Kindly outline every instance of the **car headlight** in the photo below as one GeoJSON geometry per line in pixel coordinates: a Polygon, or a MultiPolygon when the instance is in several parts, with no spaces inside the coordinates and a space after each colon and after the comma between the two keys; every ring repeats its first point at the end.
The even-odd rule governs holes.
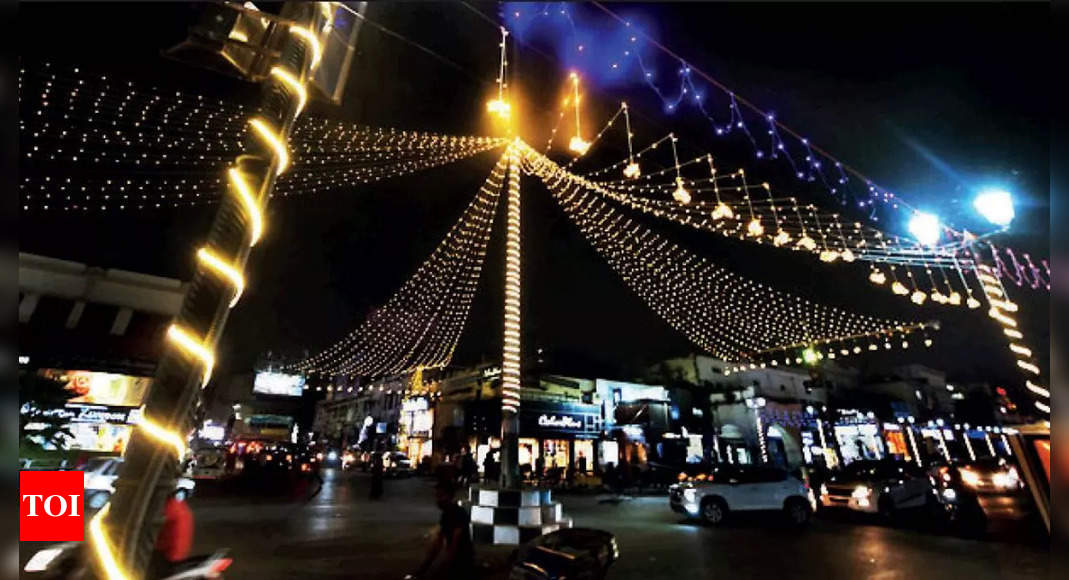
{"type": "Polygon", "coordinates": [[[872,489],[865,485],[858,485],[853,491],[851,495],[854,499],[863,500],[861,499],[868,500],[872,493],[872,489]]]}
{"type": "Polygon", "coordinates": [[[41,572],[46,570],[53,561],[66,550],[62,547],[45,548],[37,552],[27,563],[23,569],[27,572],[41,572]]]}
{"type": "Polygon", "coordinates": [[[942,496],[945,501],[950,502],[955,502],[957,498],[957,494],[955,490],[951,488],[947,488],[942,491],[942,496]]]}
{"type": "Polygon", "coordinates": [[[994,485],[1003,489],[1010,489],[1018,487],[1020,481],[1016,469],[1012,468],[1004,472],[995,473],[992,478],[994,485]]]}
{"type": "Polygon", "coordinates": [[[333,461],[337,460],[338,456],[336,452],[332,451],[328,453],[328,459],[329,461],[333,461]]]}
{"type": "Polygon", "coordinates": [[[973,471],[968,469],[961,469],[960,472],[962,482],[966,485],[970,487],[976,487],[980,484],[981,480],[980,475],[973,471]]]}

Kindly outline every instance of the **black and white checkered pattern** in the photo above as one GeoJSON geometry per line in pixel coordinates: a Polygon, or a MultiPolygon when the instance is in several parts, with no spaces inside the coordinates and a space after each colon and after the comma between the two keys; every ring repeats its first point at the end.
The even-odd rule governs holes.
{"type": "Polygon", "coordinates": [[[473,540],[479,543],[501,545],[518,545],[543,534],[552,532],[563,527],[571,527],[571,520],[563,517],[561,503],[552,501],[550,490],[535,489],[529,490],[501,490],[490,488],[478,488],[473,486],[469,492],[471,525],[473,540]]]}

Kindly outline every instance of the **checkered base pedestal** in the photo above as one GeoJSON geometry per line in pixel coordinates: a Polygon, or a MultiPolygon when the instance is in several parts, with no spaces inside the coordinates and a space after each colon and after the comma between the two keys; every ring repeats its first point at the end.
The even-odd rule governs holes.
{"type": "Polygon", "coordinates": [[[469,490],[470,519],[473,540],[479,544],[518,545],[541,535],[572,526],[571,519],[563,516],[561,503],[552,501],[550,489],[525,489],[503,490],[473,486],[469,490]]]}

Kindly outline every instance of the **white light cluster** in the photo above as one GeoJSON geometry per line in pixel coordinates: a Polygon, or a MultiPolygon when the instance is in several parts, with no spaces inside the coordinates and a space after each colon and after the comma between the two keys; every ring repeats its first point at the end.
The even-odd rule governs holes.
{"type": "Polygon", "coordinates": [[[450,361],[466,319],[481,272],[488,240],[510,156],[506,153],[497,162],[486,181],[460,218],[432,254],[386,303],[346,337],[319,353],[294,365],[294,369],[305,373],[375,375],[406,372],[418,367],[429,368],[444,366],[450,361]]]}
{"type": "Polygon", "coordinates": [[[614,209],[597,190],[598,185],[563,169],[552,161],[526,147],[524,153],[528,171],[543,179],[564,210],[627,284],[670,324],[704,349],[728,361],[748,361],[757,353],[777,346],[875,333],[898,332],[909,325],[901,322],[852,314],[836,308],[822,306],[739,277],[676,245],[614,209]]]}

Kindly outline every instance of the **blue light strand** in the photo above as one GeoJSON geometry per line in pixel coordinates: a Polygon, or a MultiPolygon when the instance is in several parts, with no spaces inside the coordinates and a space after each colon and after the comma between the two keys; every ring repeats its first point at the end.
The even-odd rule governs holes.
{"type": "MultiPolygon", "coordinates": [[[[847,194],[857,202],[859,208],[869,208],[869,216],[876,220],[879,207],[897,209],[901,200],[869,181],[865,197],[859,198],[849,187],[849,180],[841,163],[829,155],[817,152],[792,131],[788,131],[807,155],[805,171],[800,170],[799,163],[791,153],[789,147],[794,145],[783,138],[775,122],[769,122],[771,149],[767,154],[749,129],[733,92],[720,85],[716,87],[729,96],[729,123],[720,127],[706,105],[707,96],[693,81],[689,72],[690,66],[666,49],[655,46],[678,61],[681,68],[680,90],[674,95],[667,94],[655,81],[656,75],[640,52],[654,45],[643,32],[626,20],[595,3],[600,8],[635,32],[629,36],[623,58],[611,57],[609,61],[614,72],[621,72],[620,63],[634,56],[641,72],[640,81],[653,91],[661,101],[666,114],[672,114],[681,109],[684,102],[692,103],[695,109],[709,120],[717,136],[726,136],[739,129],[747,136],[757,159],[784,157],[797,180],[813,183],[819,181],[828,194],[842,204],[846,203],[847,194]],[[830,183],[821,169],[825,163],[835,163],[839,177],[837,186],[830,183]],[[687,99],[688,91],[694,98],[687,99]]],[[[578,16],[566,8],[566,3],[544,3],[542,9],[533,13],[542,16],[548,15],[549,6],[561,6],[556,12],[565,17],[571,37],[568,45],[586,55],[587,51],[580,50],[579,30],[584,24],[577,22],[578,16]]],[[[523,10],[524,3],[513,3],[519,7],[520,16],[512,13],[516,21],[533,12],[523,10]]],[[[596,59],[583,59],[586,66],[597,66],[596,59]]]]}

